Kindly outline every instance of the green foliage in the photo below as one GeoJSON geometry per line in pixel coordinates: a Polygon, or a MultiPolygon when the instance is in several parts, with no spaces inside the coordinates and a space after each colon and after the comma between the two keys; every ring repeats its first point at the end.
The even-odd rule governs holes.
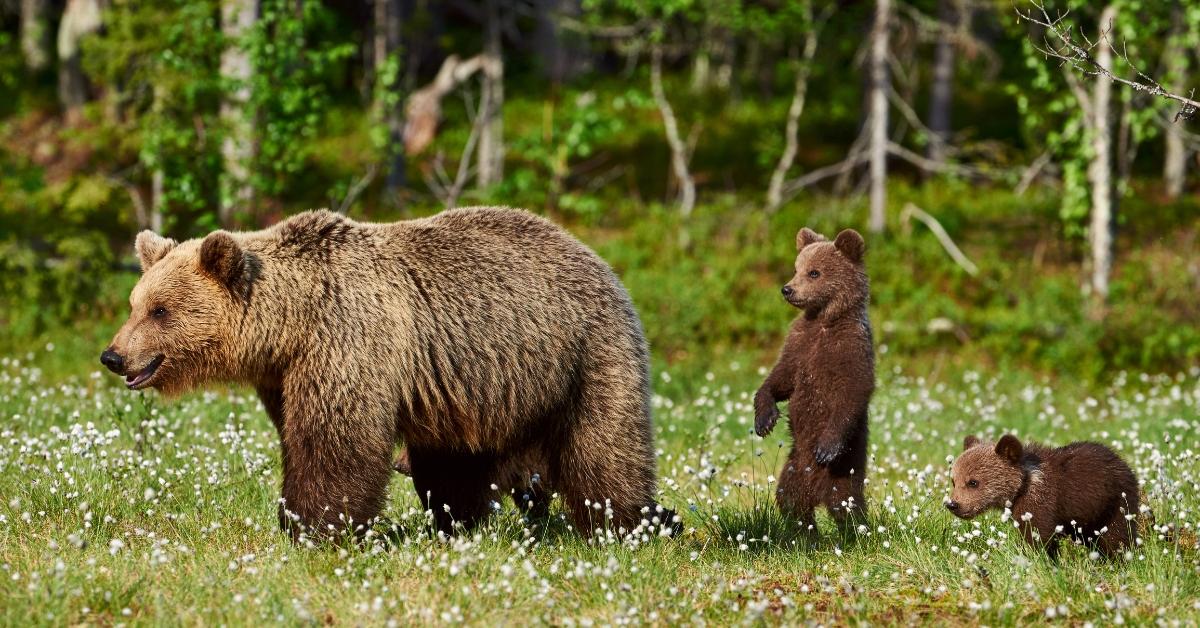
{"type": "MultiPolygon", "coordinates": [[[[304,165],[318,127],[329,103],[328,83],[335,66],[355,53],[353,44],[330,36],[333,17],[329,9],[317,2],[298,3],[287,0],[262,0],[260,14],[245,42],[233,42],[248,49],[253,70],[250,87],[250,107],[257,117],[256,132],[257,151],[250,169],[252,186],[265,196],[279,196],[286,191],[304,165]]],[[[239,89],[239,85],[226,83],[226,91],[239,89]]]]}
{"type": "MultiPolygon", "coordinates": [[[[105,34],[86,38],[83,45],[85,68],[92,79],[110,91],[108,106],[117,112],[116,120],[107,120],[123,138],[117,150],[136,153],[140,170],[138,179],[147,183],[154,172],[162,171],[162,202],[167,220],[203,217],[216,203],[217,179],[221,170],[220,147],[223,134],[218,112],[222,90],[219,69],[222,39],[218,22],[219,6],[215,0],[200,2],[176,0],[154,3],[119,0],[107,10],[105,34]]],[[[199,221],[202,226],[214,226],[212,219],[199,221]]]]}

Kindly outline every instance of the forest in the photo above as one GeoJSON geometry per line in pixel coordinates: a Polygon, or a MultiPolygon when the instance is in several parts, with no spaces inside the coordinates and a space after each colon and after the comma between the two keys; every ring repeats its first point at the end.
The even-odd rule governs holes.
{"type": "Polygon", "coordinates": [[[1197,544],[1200,402],[1200,32],[1200,4],[1179,0],[0,0],[0,348],[0,624],[311,623],[885,623],[1196,623],[1200,618],[1200,549],[1197,544]],[[583,539],[566,532],[557,506],[550,522],[533,523],[509,505],[475,534],[445,539],[428,530],[409,479],[396,476],[388,509],[399,537],[319,551],[288,544],[274,521],[280,462],[274,429],[252,391],[230,386],[173,399],[123,389],[95,360],[129,313],[129,295],[140,274],[133,238],[145,228],[181,241],[221,229],[253,231],[308,209],[326,208],[360,221],[387,222],[481,204],[524,208],[560,224],[606,259],[628,289],[650,344],[662,500],[683,512],[685,533],[675,539],[583,539]],[[806,226],[829,236],[851,227],[864,235],[878,380],[873,406],[867,526],[807,546],[774,507],[773,488],[789,435],[754,437],[751,399],[797,313],[778,294],[794,272],[796,233],[806,226]],[[969,433],[995,439],[1009,432],[1051,443],[1091,440],[1113,447],[1138,473],[1146,510],[1139,547],[1122,561],[1106,563],[1075,547],[1055,563],[1024,549],[1004,517],[959,522],[941,509],[952,459],[969,433]]]}

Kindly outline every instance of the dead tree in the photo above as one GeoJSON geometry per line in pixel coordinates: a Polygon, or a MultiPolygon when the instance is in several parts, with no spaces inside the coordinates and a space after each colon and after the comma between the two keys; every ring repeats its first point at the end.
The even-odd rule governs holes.
{"type": "MultiPolygon", "coordinates": [[[[1092,147],[1092,158],[1087,171],[1091,190],[1091,215],[1089,235],[1092,250],[1091,289],[1094,299],[1099,303],[1106,301],[1109,293],[1109,279],[1112,263],[1113,239],[1113,219],[1115,215],[1115,187],[1112,175],[1112,134],[1111,113],[1112,81],[1095,81],[1091,98],[1084,112],[1088,114],[1092,147]]],[[[1096,59],[1097,67],[1111,73],[1113,64],[1112,48],[1104,46],[1099,48],[1096,59]]],[[[1111,4],[1104,8],[1100,17],[1101,30],[1112,23],[1116,16],[1116,7],[1111,4]]]]}
{"type": "Polygon", "coordinates": [[[230,43],[222,53],[220,65],[221,76],[233,85],[233,90],[226,92],[220,106],[220,115],[226,130],[222,145],[223,169],[220,182],[221,194],[218,216],[220,224],[230,227],[235,209],[245,209],[254,202],[254,194],[249,174],[254,152],[255,125],[250,103],[253,66],[246,45],[246,38],[257,20],[259,9],[257,0],[230,0],[222,3],[221,25],[223,34],[230,43]]]}
{"type": "Polygon", "coordinates": [[[483,120],[477,156],[478,160],[476,183],[482,188],[500,181],[503,176],[504,148],[503,132],[504,70],[502,50],[501,17],[499,7],[500,0],[485,0],[486,12],[483,73],[483,107],[480,113],[483,120]]]}
{"type": "Polygon", "coordinates": [[[812,14],[812,7],[809,3],[805,5],[807,27],[804,39],[803,50],[797,63],[792,100],[788,111],[785,129],[785,145],[784,150],[772,174],[767,192],[766,207],[768,212],[775,212],[783,201],[783,191],[786,175],[792,166],[798,150],[798,132],[799,120],[804,110],[809,79],[822,25],[831,12],[827,9],[819,20],[814,21],[812,14]]]}
{"type": "Polygon", "coordinates": [[[891,17],[891,0],[876,0],[876,8],[871,37],[871,50],[869,62],[870,83],[869,116],[870,208],[869,230],[874,233],[882,233],[886,225],[886,188],[888,141],[887,131],[888,123],[888,96],[890,89],[890,81],[888,71],[889,28],[891,17]]]}
{"type": "Polygon", "coordinates": [[[651,85],[653,97],[663,119],[668,144],[671,154],[671,165],[679,190],[678,200],[680,213],[685,217],[689,217],[695,205],[696,197],[695,183],[688,169],[690,151],[680,134],[676,117],[664,90],[662,79],[662,45],[656,42],[652,45],[651,56],[651,85]]]}

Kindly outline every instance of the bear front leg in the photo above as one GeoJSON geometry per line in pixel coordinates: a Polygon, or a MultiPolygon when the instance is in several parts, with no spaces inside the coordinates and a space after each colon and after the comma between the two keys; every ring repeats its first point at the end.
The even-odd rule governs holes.
{"type": "Polygon", "coordinates": [[[793,384],[793,370],[789,361],[783,356],[754,395],[755,425],[755,433],[763,438],[772,431],[781,415],[776,403],[789,399],[793,384]]]}
{"type": "Polygon", "coordinates": [[[284,391],[284,421],[281,433],[284,466],[280,520],[283,527],[296,540],[302,532],[322,536],[350,529],[360,534],[383,508],[388,483],[393,472],[391,459],[395,438],[391,412],[387,411],[383,396],[360,390],[352,393],[315,385],[310,379],[294,383],[284,391]]]}

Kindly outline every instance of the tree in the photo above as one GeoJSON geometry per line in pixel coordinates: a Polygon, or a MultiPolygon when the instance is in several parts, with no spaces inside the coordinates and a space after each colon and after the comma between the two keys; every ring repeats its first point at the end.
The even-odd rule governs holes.
{"type": "Polygon", "coordinates": [[[58,32],[57,47],[59,59],[59,98],[69,123],[77,122],[81,115],[81,110],[88,98],[88,86],[82,67],[80,52],[80,42],[87,35],[94,33],[100,29],[103,23],[103,0],[68,0],[62,16],[58,32]]]}
{"type": "MultiPolygon", "coordinates": [[[[783,201],[783,191],[786,175],[793,165],[799,146],[798,131],[800,117],[804,110],[812,64],[817,48],[821,28],[832,11],[827,8],[819,18],[814,18],[811,0],[788,3],[788,8],[798,9],[799,15],[793,16],[783,13],[788,24],[798,25],[803,34],[803,48],[798,52],[793,44],[791,56],[794,60],[795,72],[792,98],[788,111],[785,127],[785,147],[772,173],[766,197],[766,209],[770,212],[776,211],[783,201]]],[[[761,34],[765,24],[755,19],[755,24],[761,34]]],[[[794,33],[787,32],[788,38],[794,37],[794,33]]]]}
{"type": "Polygon", "coordinates": [[[46,67],[49,62],[49,38],[50,32],[49,15],[49,0],[21,0],[20,7],[20,24],[21,48],[25,61],[26,67],[33,71],[38,71],[46,67]]]}
{"type": "Polygon", "coordinates": [[[385,136],[382,142],[387,174],[385,189],[388,198],[392,198],[406,183],[406,163],[403,145],[404,119],[400,80],[401,59],[403,54],[401,42],[403,29],[403,14],[400,0],[374,0],[374,56],[376,67],[376,85],[375,104],[376,114],[381,120],[385,136]]]}
{"type": "Polygon", "coordinates": [[[869,61],[870,88],[869,95],[869,119],[870,203],[869,231],[882,234],[886,225],[886,190],[888,139],[888,96],[890,89],[888,66],[890,21],[892,12],[891,0],[876,0],[875,14],[871,37],[871,49],[869,61]]]}
{"type": "Polygon", "coordinates": [[[479,113],[483,118],[477,156],[477,184],[481,187],[486,187],[500,181],[503,176],[504,154],[503,124],[504,80],[504,67],[502,46],[500,0],[485,0],[485,34],[482,70],[483,74],[483,86],[482,109],[479,113]]]}
{"type": "Polygon", "coordinates": [[[226,40],[226,47],[221,57],[221,74],[228,84],[225,97],[221,104],[221,117],[226,128],[222,149],[224,171],[221,180],[221,199],[218,218],[221,225],[230,227],[235,210],[248,208],[254,201],[254,192],[249,170],[254,154],[255,116],[250,106],[252,69],[249,47],[249,37],[259,13],[258,0],[227,0],[222,3],[221,28],[226,40]]]}
{"type": "Polygon", "coordinates": [[[932,161],[940,163],[945,161],[945,149],[951,133],[951,112],[954,76],[956,61],[956,47],[953,35],[961,23],[969,23],[969,14],[967,9],[961,5],[961,0],[938,0],[938,20],[939,24],[929,105],[928,126],[931,135],[927,148],[927,157],[932,161]]]}

